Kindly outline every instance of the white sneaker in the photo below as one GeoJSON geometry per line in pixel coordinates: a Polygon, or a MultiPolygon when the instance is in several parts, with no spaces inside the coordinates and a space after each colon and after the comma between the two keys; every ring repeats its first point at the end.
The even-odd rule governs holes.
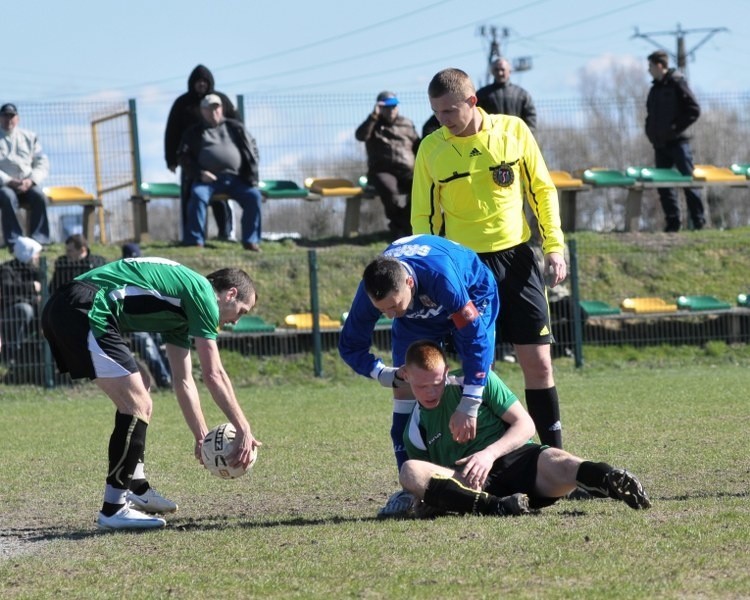
{"type": "Polygon", "coordinates": [[[390,496],[387,502],[377,513],[377,518],[382,519],[394,518],[397,519],[409,518],[414,516],[414,496],[405,490],[399,490],[390,496]]]}
{"type": "Polygon", "coordinates": [[[150,487],[144,494],[138,495],[131,491],[128,492],[126,499],[129,502],[137,509],[144,512],[153,514],[160,513],[169,513],[174,512],[178,509],[178,505],[174,502],[164,497],[152,487],[150,487]]]}
{"type": "Polygon", "coordinates": [[[111,516],[106,516],[100,512],[96,522],[98,527],[102,529],[113,530],[142,529],[155,529],[165,527],[166,523],[164,519],[152,516],[139,511],[131,507],[128,502],[121,509],[111,516]]]}

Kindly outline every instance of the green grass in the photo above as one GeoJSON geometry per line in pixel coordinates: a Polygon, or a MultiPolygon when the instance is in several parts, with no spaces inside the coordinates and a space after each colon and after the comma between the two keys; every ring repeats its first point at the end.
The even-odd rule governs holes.
{"type": "MultiPolygon", "coordinates": [[[[535,515],[516,518],[445,517],[432,521],[379,522],[372,517],[397,485],[389,441],[390,403],[387,392],[372,382],[342,372],[324,380],[269,383],[256,371],[257,382],[237,390],[263,448],[251,475],[231,482],[210,477],[192,458],[192,440],[171,394],[156,393],[154,417],[149,430],[147,467],[155,486],[181,505],[163,532],[103,533],[93,527],[102,492],[107,442],[113,419],[113,406],[90,385],[69,389],[0,388],[0,463],[0,598],[188,598],[211,597],[270,598],[685,598],[747,598],[750,580],[746,562],[750,538],[747,384],[747,367],[708,358],[682,366],[655,364],[655,369],[623,365],[577,371],[566,362],[556,362],[567,448],[575,454],[629,468],[639,476],[652,497],[653,510],[639,513],[616,501],[562,502],[535,515]]],[[[523,389],[518,366],[501,365],[501,374],[515,391],[523,389]]],[[[224,419],[204,392],[204,408],[210,425],[224,419]]]]}

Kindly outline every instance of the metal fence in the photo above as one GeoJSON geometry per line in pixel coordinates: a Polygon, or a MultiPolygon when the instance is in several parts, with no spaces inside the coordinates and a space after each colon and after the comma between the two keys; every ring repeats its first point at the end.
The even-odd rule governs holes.
{"type": "MultiPolygon", "coordinates": [[[[79,186],[103,200],[96,237],[116,244],[135,235],[129,199],[141,181],[168,180],[176,183],[177,177],[164,168],[161,148],[170,99],[157,98],[116,102],[29,103],[21,106],[21,126],[35,131],[51,161],[50,177],[45,185],[79,186]]],[[[367,171],[364,145],[354,139],[354,131],[372,110],[375,93],[350,94],[260,94],[237,98],[248,129],[260,144],[262,179],[290,179],[302,185],[308,177],[342,177],[355,181],[367,171]]],[[[575,172],[593,166],[621,169],[653,163],[652,151],[643,133],[644,99],[640,96],[623,98],[601,97],[537,102],[539,117],[537,136],[550,169],[575,172]]],[[[693,146],[696,163],[723,165],[750,161],[750,93],[706,95],[699,97],[704,112],[696,125],[693,146]]],[[[289,236],[317,239],[341,235],[345,198],[326,198],[320,201],[276,200],[263,203],[264,235],[271,240],[289,236]]],[[[601,231],[622,230],[625,194],[622,190],[595,189],[579,195],[577,220],[579,229],[601,231]]],[[[714,228],[731,228],[750,224],[748,190],[726,189],[709,193],[708,203],[714,228]]],[[[148,205],[153,240],[178,240],[178,207],[174,200],[154,200],[148,205]]],[[[81,229],[79,208],[68,206],[50,209],[53,237],[58,241],[81,229]]],[[[419,131],[431,113],[425,94],[413,92],[400,95],[400,113],[413,120],[419,131]]],[[[360,233],[380,232],[387,227],[382,208],[377,200],[364,200],[360,233]]],[[[654,190],[646,193],[640,229],[650,231],[660,230],[662,216],[654,190]]],[[[209,234],[216,232],[213,223],[209,224],[209,234]]]]}
{"type": "MultiPolygon", "coordinates": [[[[96,239],[112,240],[125,239],[131,235],[132,225],[127,199],[131,196],[134,177],[134,150],[130,118],[131,102],[114,102],[25,103],[19,106],[20,120],[19,127],[34,131],[50,161],[50,173],[48,179],[43,182],[43,186],[76,186],[102,200],[101,218],[97,218],[96,239]]],[[[53,203],[48,210],[53,240],[63,240],[72,233],[82,233],[81,207],[67,205],[56,207],[53,203]]]]}
{"type": "MultiPolygon", "coordinates": [[[[737,294],[750,292],[750,257],[744,241],[721,240],[720,234],[693,236],[605,236],[585,232],[569,238],[571,274],[565,285],[550,292],[552,327],[557,342],[554,347],[554,356],[575,356],[580,364],[587,349],[597,346],[704,345],[710,342],[741,345],[750,342],[750,308],[737,306],[737,294]],[[678,299],[683,296],[713,297],[726,306],[703,306],[701,311],[678,306],[678,299]],[[658,298],[667,308],[642,311],[628,311],[626,299],[658,298]],[[581,310],[577,308],[593,302],[596,309],[581,310]]],[[[259,289],[259,304],[252,318],[220,333],[219,344],[222,350],[248,357],[271,356],[305,356],[311,359],[313,370],[319,375],[321,353],[336,349],[340,329],[365,265],[373,258],[372,250],[347,247],[346,253],[332,247],[305,251],[301,250],[264,254],[250,259],[239,257],[235,265],[250,271],[259,289]],[[317,313],[319,319],[306,321],[298,315],[317,313]]],[[[36,317],[27,325],[19,320],[9,304],[2,311],[2,346],[0,371],[6,384],[23,383],[48,386],[67,382],[54,369],[36,317]]],[[[390,346],[390,329],[386,324],[378,329],[373,341],[388,356],[390,346]]],[[[202,257],[199,269],[205,273],[229,265],[223,260],[202,257]]],[[[41,270],[47,279],[49,266],[45,261],[41,270]]]]}

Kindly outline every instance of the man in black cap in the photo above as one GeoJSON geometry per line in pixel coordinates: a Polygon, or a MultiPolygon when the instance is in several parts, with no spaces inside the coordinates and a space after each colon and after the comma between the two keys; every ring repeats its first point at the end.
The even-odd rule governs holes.
{"type": "Polygon", "coordinates": [[[49,173],[49,162],[38,141],[35,133],[18,127],[19,117],[17,107],[13,104],[7,103],[0,106],[0,209],[3,235],[6,243],[11,249],[17,238],[25,235],[15,212],[19,206],[27,209],[30,213],[30,230],[27,236],[42,244],[49,244],[49,225],[46,208],[47,200],[40,186],[49,173]]]}
{"type": "Polygon", "coordinates": [[[392,237],[396,239],[410,234],[411,191],[415,156],[420,139],[413,122],[399,114],[398,99],[393,92],[383,91],[377,97],[373,111],[355,132],[356,139],[365,143],[368,157],[368,181],[376,190],[383,204],[392,237]],[[404,205],[399,202],[399,195],[405,198],[404,205]]]}

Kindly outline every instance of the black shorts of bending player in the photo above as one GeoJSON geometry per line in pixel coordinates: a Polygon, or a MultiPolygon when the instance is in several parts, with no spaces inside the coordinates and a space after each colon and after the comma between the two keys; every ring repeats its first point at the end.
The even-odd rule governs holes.
{"type": "Polygon", "coordinates": [[[500,301],[500,310],[496,324],[497,342],[517,344],[548,344],[554,342],[550,326],[550,315],[545,283],[533,251],[527,244],[523,243],[511,248],[499,251],[478,254],[483,263],[489,267],[497,282],[500,301]]]}
{"type": "Polygon", "coordinates": [[[541,453],[550,447],[533,443],[529,443],[501,457],[494,462],[484,486],[484,491],[499,497],[507,496],[517,493],[524,493],[528,495],[530,508],[538,509],[554,504],[558,499],[535,495],[534,491],[537,474],[537,462],[541,453]]]}
{"type": "Polygon", "coordinates": [[[108,328],[103,336],[95,338],[91,330],[88,314],[98,291],[97,287],[85,282],[73,281],[59,288],[50,298],[44,308],[42,315],[42,328],[60,373],[69,373],[72,379],[87,378],[91,379],[121,377],[138,372],[138,367],[127,342],[122,336],[117,322],[112,316],[108,321],[108,328]]]}

